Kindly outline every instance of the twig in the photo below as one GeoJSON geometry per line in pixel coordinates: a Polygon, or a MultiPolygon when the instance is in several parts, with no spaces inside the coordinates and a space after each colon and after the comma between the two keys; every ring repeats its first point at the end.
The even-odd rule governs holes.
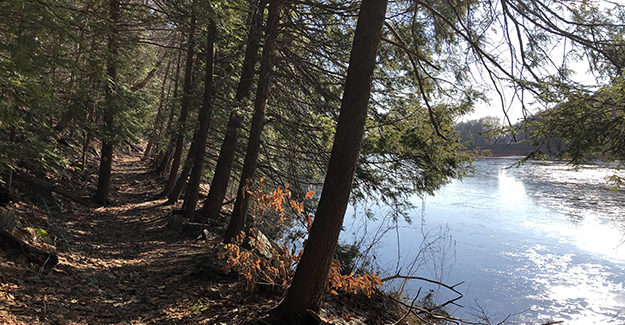
{"type": "Polygon", "coordinates": [[[412,311],[414,305],[416,301],[420,294],[421,289],[420,287],[417,293],[412,301],[410,306],[405,314],[399,319],[393,324],[396,325],[397,325],[401,323],[412,311]]]}
{"type": "MultiPolygon", "coordinates": [[[[409,310],[413,313],[418,317],[421,318],[419,315],[415,313],[413,309],[417,310],[421,313],[427,314],[430,317],[439,320],[445,320],[454,323],[454,324],[469,323],[459,318],[456,318],[451,316],[440,314],[434,312],[418,306],[411,306],[413,307],[409,310]]],[[[400,300],[397,299],[391,296],[389,296],[389,298],[402,305],[406,307],[410,308],[410,306],[400,300]]]]}
{"type": "Polygon", "coordinates": [[[446,288],[458,294],[459,295],[463,296],[463,294],[454,288],[464,283],[464,281],[458,283],[450,286],[439,281],[417,276],[407,276],[399,274],[395,275],[391,276],[381,279],[382,282],[391,281],[389,280],[398,279],[419,280],[435,284],[437,284],[446,288]]]}

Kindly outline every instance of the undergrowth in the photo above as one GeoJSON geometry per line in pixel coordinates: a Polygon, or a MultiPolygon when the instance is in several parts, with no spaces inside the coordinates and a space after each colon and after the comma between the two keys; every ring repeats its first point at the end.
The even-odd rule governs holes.
{"type": "MultiPolygon", "coordinates": [[[[233,243],[224,245],[217,257],[223,261],[223,269],[224,273],[236,272],[248,291],[253,291],[256,285],[265,285],[284,293],[292,279],[297,265],[301,258],[306,238],[313,221],[313,216],[305,212],[304,201],[313,198],[314,191],[307,192],[302,201],[291,200],[291,192],[288,184],[277,188],[270,192],[265,192],[262,177],[258,185],[255,189],[246,188],[246,193],[251,196],[252,204],[252,209],[257,215],[265,217],[269,216],[273,218],[275,223],[284,224],[288,219],[289,208],[293,218],[301,221],[306,230],[289,239],[283,239],[281,243],[271,243],[263,239],[258,229],[250,228],[247,234],[241,232],[233,243]],[[243,248],[244,243],[247,248],[243,248]]],[[[355,294],[360,293],[370,297],[378,287],[382,285],[380,277],[375,274],[365,272],[341,274],[341,263],[334,259],[329,270],[327,291],[335,295],[342,291],[355,294]]]]}

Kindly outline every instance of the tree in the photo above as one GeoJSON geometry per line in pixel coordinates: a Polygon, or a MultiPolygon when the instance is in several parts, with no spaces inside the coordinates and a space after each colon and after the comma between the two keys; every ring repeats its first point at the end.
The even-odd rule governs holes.
{"type": "MultiPolygon", "coordinates": [[[[176,68],[176,70],[173,81],[173,96],[171,103],[170,102],[169,115],[167,121],[166,126],[164,130],[167,135],[171,134],[173,131],[173,123],[175,116],[176,109],[175,109],[178,97],[179,81],[180,77],[181,57],[182,51],[178,50],[176,68]]],[[[165,150],[160,153],[157,157],[156,162],[156,169],[158,173],[162,175],[166,171],[170,161],[172,157],[173,151],[174,138],[170,138],[168,142],[165,150]]]]}
{"type": "Polygon", "coordinates": [[[271,75],[275,53],[274,54],[279,28],[279,23],[282,4],[282,0],[270,0],[269,3],[265,42],[263,47],[258,85],[254,105],[254,112],[250,129],[244,162],[234,207],[229,224],[224,237],[224,243],[230,243],[243,230],[247,216],[248,211],[249,197],[246,192],[248,183],[252,181],[255,175],[260,147],[260,139],[264,124],[267,101],[271,84],[271,75]]]}
{"type": "Polygon", "coordinates": [[[172,162],[165,187],[162,194],[167,197],[173,189],[178,175],[183,149],[185,134],[185,128],[186,122],[189,112],[191,95],[193,67],[193,63],[195,52],[195,40],[196,18],[195,14],[196,6],[194,0],[191,5],[191,13],[187,44],[187,52],[185,65],[183,90],[180,113],[178,119],[176,128],[174,134],[174,146],[172,162]]]}
{"type": "Polygon", "coordinates": [[[71,104],[58,96],[57,88],[70,88],[72,82],[60,77],[59,72],[69,71],[71,76],[77,74],[79,64],[70,64],[60,60],[49,60],[54,56],[65,59],[67,51],[64,46],[75,37],[75,31],[61,21],[54,18],[54,14],[39,4],[27,1],[5,1],[0,6],[0,83],[0,183],[10,186],[14,170],[19,167],[25,168],[35,172],[63,168],[67,162],[59,148],[50,140],[56,133],[52,123],[59,121],[48,117],[56,117],[63,104],[71,104]]]}
{"type": "Polygon", "coordinates": [[[493,134],[500,126],[498,117],[484,117],[479,119],[456,123],[456,129],[462,142],[466,144],[468,150],[473,150],[479,153],[484,150],[490,150],[493,146],[493,134]]]}
{"type": "Polygon", "coordinates": [[[166,106],[166,102],[169,97],[169,93],[171,89],[171,81],[166,93],[166,84],[169,79],[169,74],[172,61],[168,59],[167,67],[166,67],[162,82],[160,94],[159,104],[155,118],[154,123],[154,128],[151,133],[148,139],[148,143],[144,152],[144,159],[150,157],[158,140],[162,123],[162,118],[164,113],[164,109],[167,105],[166,106]]]}
{"type": "Polygon", "coordinates": [[[364,130],[376,56],[386,12],[387,0],[363,0],[358,17],[341,106],[340,114],[329,164],[320,200],[303,254],[286,297],[270,316],[269,321],[275,324],[302,324],[311,323],[305,315],[307,309],[318,310],[321,297],[325,293],[328,273],[337,243],[352,186],[364,130]]]}
{"type": "MultiPolygon", "coordinates": [[[[119,0],[109,0],[109,5],[110,29],[108,33],[107,46],[108,49],[106,63],[107,76],[108,78],[105,90],[105,98],[107,107],[104,113],[104,128],[110,130],[114,127],[114,119],[116,107],[119,103],[117,97],[117,92],[118,82],[116,62],[119,54],[118,45],[118,25],[120,17],[120,5],[119,0]]],[[[97,188],[93,197],[93,201],[100,204],[106,204],[108,201],[108,196],[110,187],[112,162],[113,156],[113,142],[112,135],[109,135],[103,139],[101,151],[97,188]]]]}
{"type": "Polygon", "coordinates": [[[193,160],[193,164],[185,199],[184,217],[189,218],[193,216],[199,195],[198,190],[204,167],[204,160],[208,131],[212,115],[212,105],[214,88],[213,85],[213,64],[215,52],[216,27],[215,22],[211,20],[208,25],[206,51],[205,83],[203,103],[198,116],[199,122],[199,126],[197,132],[197,145],[193,160]]]}
{"type": "Polygon", "coordinates": [[[530,130],[530,139],[537,149],[530,157],[537,157],[546,156],[569,160],[574,164],[582,164],[590,158],[598,158],[608,162],[619,162],[617,167],[621,168],[625,157],[625,83],[622,77],[613,78],[612,83],[594,92],[584,91],[575,91],[567,94],[568,100],[538,114],[527,122],[530,130]],[[564,141],[564,145],[553,146],[554,139],[564,141]]]}
{"type": "Polygon", "coordinates": [[[219,215],[226,192],[234,158],[239,132],[242,120],[241,113],[236,111],[243,109],[244,101],[249,95],[253,83],[255,68],[258,58],[258,53],[262,31],[263,19],[263,13],[268,0],[260,0],[258,1],[250,1],[253,5],[244,59],[238,84],[234,100],[230,105],[234,105],[228,119],[226,130],[217,161],[209,192],[204,202],[200,214],[202,218],[215,218],[219,215]]]}
{"type": "Polygon", "coordinates": [[[187,152],[186,158],[181,172],[177,179],[173,188],[167,196],[168,199],[165,204],[176,204],[186,185],[192,168],[194,158],[199,148],[199,132],[195,131],[191,143],[187,152]]]}

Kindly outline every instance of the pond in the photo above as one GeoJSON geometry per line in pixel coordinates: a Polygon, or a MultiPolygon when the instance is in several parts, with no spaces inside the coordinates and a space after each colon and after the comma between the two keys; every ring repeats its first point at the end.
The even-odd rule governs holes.
{"type": "MultiPolygon", "coordinates": [[[[364,217],[364,211],[372,207],[350,207],[345,218],[342,242],[350,243],[363,237],[369,239],[360,245],[366,248],[371,241],[378,243],[367,252],[388,276],[398,273],[427,277],[450,285],[465,281],[456,288],[464,295],[458,302],[463,308],[448,303],[446,309],[456,316],[475,320],[485,316],[495,323],[507,318],[509,323],[533,324],[551,321],[563,321],[567,324],[625,324],[625,189],[615,192],[605,178],[619,172],[602,165],[585,165],[578,169],[561,162],[529,162],[518,168],[511,167],[517,160],[513,158],[493,158],[476,160],[474,174],[451,183],[437,191],[434,196],[414,197],[413,202],[418,208],[409,212],[410,224],[400,217],[393,222],[393,207],[381,206],[373,211],[374,221],[364,217]]],[[[449,290],[417,281],[408,281],[402,293],[414,295],[422,286],[421,297],[430,289],[432,298],[439,304],[455,297],[449,290]]],[[[401,281],[395,281],[385,287],[395,290],[401,289],[401,281]]]]}

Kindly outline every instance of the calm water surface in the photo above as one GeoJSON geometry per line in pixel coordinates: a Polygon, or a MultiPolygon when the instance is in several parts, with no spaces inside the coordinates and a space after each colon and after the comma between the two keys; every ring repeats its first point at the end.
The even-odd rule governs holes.
{"type": "MultiPolygon", "coordinates": [[[[410,273],[440,280],[449,284],[465,281],[458,289],[465,295],[459,302],[464,308],[448,307],[457,316],[475,319],[482,308],[492,321],[501,321],[509,315],[508,323],[529,324],[560,320],[568,324],[625,324],[625,190],[612,191],[605,178],[618,172],[600,165],[588,165],[576,170],[563,163],[530,162],[519,168],[507,168],[517,161],[510,158],[482,159],[475,162],[476,171],[474,175],[452,183],[437,191],[435,196],[415,197],[413,203],[422,208],[410,213],[411,224],[401,220],[395,226],[390,207],[381,207],[374,213],[375,221],[363,222],[363,207],[350,208],[345,220],[344,242],[349,242],[366,233],[368,238],[377,235],[380,244],[370,253],[387,274],[410,273]]],[[[418,287],[435,290],[432,295],[439,304],[455,296],[448,291],[412,281],[403,292],[415,293],[418,287]]],[[[397,288],[400,282],[388,285],[397,288]]]]}

